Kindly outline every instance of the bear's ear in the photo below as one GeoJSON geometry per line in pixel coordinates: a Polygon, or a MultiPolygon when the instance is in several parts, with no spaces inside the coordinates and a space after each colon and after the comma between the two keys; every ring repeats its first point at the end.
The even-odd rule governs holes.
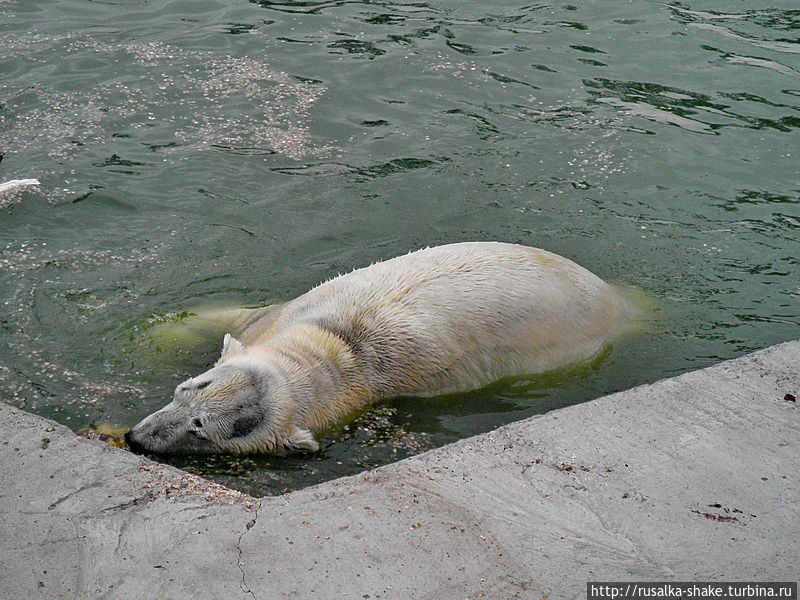
{"type": "Polygon", "coordinates": [[[244,345],[239,341],[231,336],[230,334],[226,334],[224,338],[222,352],[217,364],[218,364],[224,360],[243,353],[245,349],[244,345]]]}

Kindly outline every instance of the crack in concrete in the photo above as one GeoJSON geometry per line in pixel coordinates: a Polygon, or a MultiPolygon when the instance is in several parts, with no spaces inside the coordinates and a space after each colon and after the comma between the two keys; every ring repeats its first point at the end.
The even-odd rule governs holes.
{"type": "Polygon", "coordinates": [[[103,513],[108,511],[117,510],[123,510],[132,506],[135,506],[144,501],[150,501],[156,498],[155,494],[151,492],[147,492],[147,493],[141,496],[137,497],[125,502],[102,509],[98,512],[103,513]]]}
{"type": "Polygon", "coordinates": [[[88,489],[101,486],[104,484],[103,480],[99,480],[86,485],[82,486],[75,490],[59,498],[52,503],[46,508],[51,511],[63,502],[76,495],[88,489]]]}
{"type": "Polygon", "coordinates": [[[245,529],[238,538],[236,546],[238,552],[237,565],[241,573],[241,578],[240,587],[244,593],[250,594],[254,600],[257,600],[254,592],[246,585],[246,577],[242,560],[243,552],[241,545],[242,540],[246,533],[255,525],[258,518],[258,513],[263,503],[260,500],[254,509],[254,515],[253,519],[246,523],[245,529]]]}

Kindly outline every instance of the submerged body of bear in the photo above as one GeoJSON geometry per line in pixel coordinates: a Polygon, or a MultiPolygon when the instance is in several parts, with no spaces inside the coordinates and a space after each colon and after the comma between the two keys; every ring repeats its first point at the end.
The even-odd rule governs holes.
{"type": "Polygon", "coordinates": [[[197,451],[238,452],[316,449],[311,432],[323,429],[373,400],[403,395],[428,396],[475,389],[503,377],[539,373],[590,358],[618,333],[631,308],[618,291],[584,268],[551,252],[512,244],[474,242],[429,248],[359,269],[326,282],[284,305],[248,311],[239,318],[237,340],[227,335],[221,359],[213,369],[178,386],[173,403],[142,421],[128,435],[132,445],[156,452],[197,451]]]}

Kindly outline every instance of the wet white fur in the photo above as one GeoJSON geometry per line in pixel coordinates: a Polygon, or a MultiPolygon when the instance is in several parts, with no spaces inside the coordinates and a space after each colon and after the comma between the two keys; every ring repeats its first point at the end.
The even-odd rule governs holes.
{"type": "MultiPolygon", "coordinates": [[[[237,452],[316,449],[311,432],[321,430],[373,400],[403,395],[430,396],[475,389],[503,377],[544,372],[592,357],[618,333],[631,308],[617,290],[577,264],[550,252],[512,244],[474,242],[429,248],[350,272],[326,282],[284,305],[255,310],[242,316],[238,340],[226,335],[222,357],[215,368],[179,387],[189,394],[183,403],[179,398],[163,410],[171,421],[188,422],[194,413],[206,418],[204,448],[189,444],[189,449],[237,452]],[[246,436],[231,436],[231,394],[225,381],[240,370],[253,382],[248,391],[237,388],[238,406],[256,403],[263,409],[264,423],[246,436]],[[186,391],[208,380],[213,382],[194,394],[186,391]]],[[[153,434],[150,449],[170,452],[170,445],[153,434]]],[[[146,430],[155,413],[136,428],[146,430]]],[[[151,441],[144,430],[141,440],[151,441]]]]}

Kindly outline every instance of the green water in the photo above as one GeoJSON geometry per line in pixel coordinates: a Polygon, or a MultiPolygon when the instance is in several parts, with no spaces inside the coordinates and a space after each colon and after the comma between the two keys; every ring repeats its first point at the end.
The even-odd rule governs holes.
{"type": "Polygon", "coordinates": [[[566,3],[419,1],[330,1],[0,0],[0,181],[35,176],[42,186],[0,194],[0,398],[78,429],[95,421],[131,425],[167,402],[176,383],[209,367],[219,349],[219,342],[177,349],[152,343],[146,334],[153,323],[199,305],[289,299],[334,274],[428,245],[467,240],[503,240],[541,247],[569,257],[611,281],[636,286],[654,297],[661,310],[647,332],[621,340],[595,368],[496,385],[470,394],[433,400],[403,399],[381,405],[323,441],[324,451],[312,457],[190,458],[174,463],[253,494],[277,493],[363,470],[525,417],[707,365],[800,335],[800,162],[800,11],[796,2],[726,1],[688,3],[647,1],[566,3]]]}

